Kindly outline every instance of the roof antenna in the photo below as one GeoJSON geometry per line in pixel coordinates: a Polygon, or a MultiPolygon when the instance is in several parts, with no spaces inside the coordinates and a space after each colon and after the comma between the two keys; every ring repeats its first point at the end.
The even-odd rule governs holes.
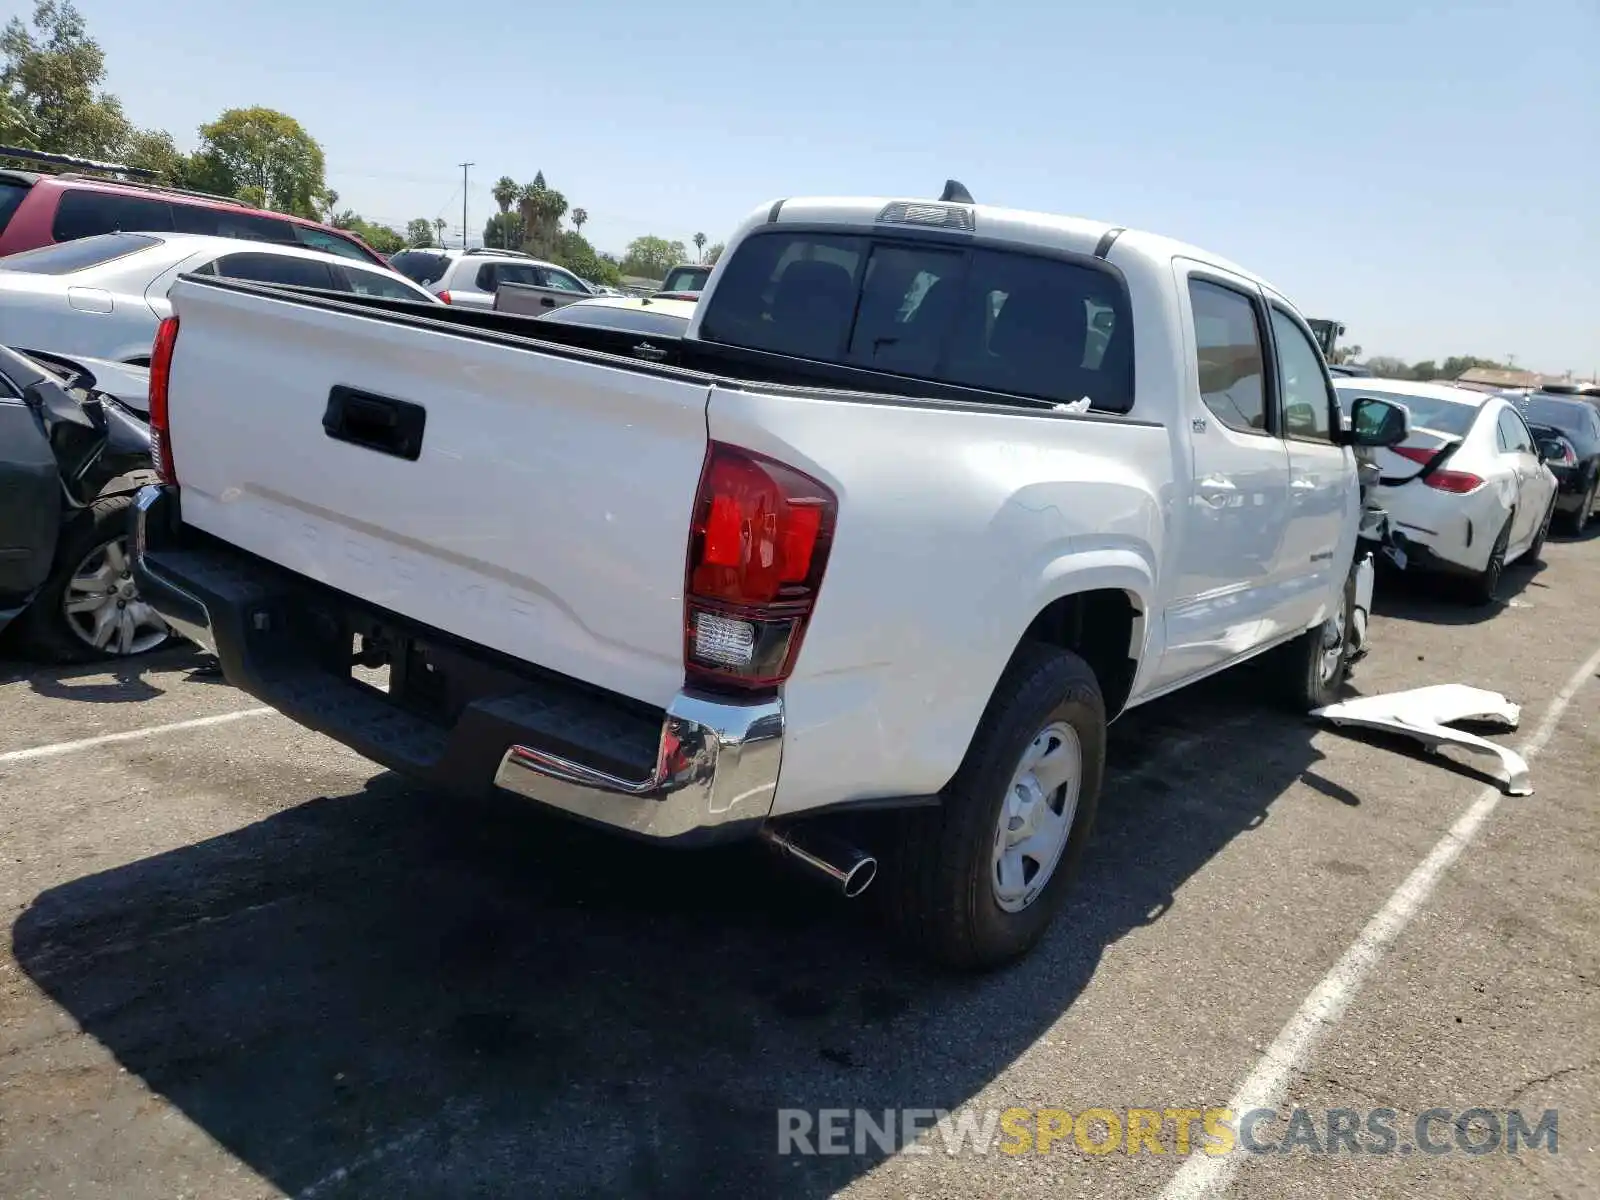
{"type": "Polygon", "coordinates": [[[948,179],[945,184],[943,191],[939,197],[940,201],[969,204],[975,204],[974,199],[964,185],[953,179],[948,179]]]}

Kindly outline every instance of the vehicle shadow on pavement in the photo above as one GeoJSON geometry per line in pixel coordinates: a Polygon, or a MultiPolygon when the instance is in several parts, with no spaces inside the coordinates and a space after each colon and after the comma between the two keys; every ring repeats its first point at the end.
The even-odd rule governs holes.
{"type": "Polygon", "coordinates": [[[149,675],[191,669],[185,681],[202,681],[198,672],[205,661],[194,647],[184,644],[160,650],[134,658],[67,666],[11,660],[0,667],[0,685],[26,682],[33,693],[48,698],[101,703],[129,703],[146,701],[164,694],[166,689],[151,682],[149,675]]]}
{"type": "Polygon", "coordinates": [[[1450,575],[1426,573],[1409,574],[1389,569],[1381,571],[1374,593],[1373,610],[1375,615],[1426,624],[1458,626],[1475,625],[1491,620],[1507,606],[1532,602],[1535,595],[1547,586],[1539,577],[1547,570],[1544,564],[1518,561],[1505,568],[1496,600],[1488,604],[1477,604],[1467,596],[1467,588],[1463,580],[1450,575]]]}
{"type": "Polygon", "coordinates": [[[12,933],[20,967],[123,1065],[253,1170],[294,1196],[824,1197],[881,1162],[882,1151],[832,1158],[777,1154],[779,1108],[956,1109],[984,1087],[1063,1014],[1090,981],[1107,947],[1170,911],[1179,887],[1234,839],[1265,822],[1275,799],[1319,760],[1309,722],[1269,712],[1241,689],[1249,675],[1143,708],[1112,728],[1111,774],[1095,841],[1067,912],[1029,960],[985,977],[949,977],[906,959],[867,920],[868,907],[833,900],[749,847],[681,854],[625,842],[504,802],[451,802],[381,773],[359,793],[315,799],[230,833],[47,890],[17,917],[12,933]]]}

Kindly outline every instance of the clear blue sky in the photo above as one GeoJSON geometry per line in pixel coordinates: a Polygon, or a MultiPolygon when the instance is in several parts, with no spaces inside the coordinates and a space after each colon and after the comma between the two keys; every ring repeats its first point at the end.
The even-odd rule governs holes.
{"type": "Polygon", "coordinates": [[[1383,0],[1060,3],[834,0],[755,4],[710,0],[442,4],[417,0],[162,0],[78,0],[130,117],[194,145],[196,127],[230,106],[269,105],[295,115],[326,149],[329,182],[350,207],[387,223],[441,215],[460,227],[460,161],[475,160],[469,199],[474,238],[491,208],[488,185],[504,173],[526,182],[537,170],[592,216],[584,234],[613,252],[641,233],[718,241],[745,212],[766,200],[800,193],[934,195],[948,175],[961,179],[981,201],[1099,218],[1177,236],[1239,261],[1269,278],[1309,314],[1341,317],[1366,351],[1414,359],[1475,352],[1550,371],[1600,369],[1600,2],[1588,0],[1431,4],[1383,0]]]}

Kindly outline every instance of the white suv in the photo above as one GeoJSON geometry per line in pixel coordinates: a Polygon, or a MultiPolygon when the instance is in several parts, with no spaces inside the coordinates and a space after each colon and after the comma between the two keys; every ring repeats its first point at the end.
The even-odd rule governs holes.
{"type": "Polygon", "coordinates": [[[429,248],[401,250],[390,259],[390,266],[450,304],[487,309],[494,308],[496,291],[502,283],[511,283],[543,289],[550,294],[551,308],[599,294],[570,271],[515,250],[476,248],[450,250],[429,248]]]}

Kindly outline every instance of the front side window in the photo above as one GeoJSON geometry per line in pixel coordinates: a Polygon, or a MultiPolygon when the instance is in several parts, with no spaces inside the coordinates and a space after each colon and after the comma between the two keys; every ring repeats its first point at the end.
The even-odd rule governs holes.
{"type": "Polygon", "coordinates": [[[1332,415],[1335,403],[1319,351],[1310,338],[1289,315],[1275,307],[1270,311],[1276,348],[1276,358],[1283,402],[1283,432],[1288,436],[1305,440],[1332,441],[1332,415]]]}
{"type": "Polygon", "coordinates": [[[542,272],[544,280],[544,286],[556,290],[584,295],[590,294],[588,290],[575,277],[565,272],[545,267],[542,272]]]}
{"type": "Polygon", "coordinates": [[[1062,259],[928,241],[798,232],[755,235],[742,243],[727,264],[702,320],[701,337],[707,341],[942,383],[1057,402],[1088,400],[1099,410],[1125,412],[1132,404],[1131,326],[1120,280],[1108,272],[1062,259]]]}
{"type": "Polygon", "coordinates": [[[1189,287],[1197,356],[1199,391],[1206,406],[1226,427],[1243,432],[1265,432],[1267,428],[1264,355],[1256,304],[1249,297],[1230,288],[1198,278],[1190,278],[1189,287]]]}
{"type": "Polygon", "coordinates": [[[228,278],[258,282],[321,289],[335,289],[337,285],[327,264],[318,260],[263,253],[238,253],[225,256],[214,262],[215,274],[228,278]]]}
{"type": "Polygon", "coordinates": [[[52,227],[52,235],[56,242],[115,232],[169,232],[175,229],[172,207],[166,200],[79,188],[74,188],[61,193],[52,227]]]}
{"type": "Polygon", "coordinates": [[[68,274],[98,266],[163,243],[162,238],[134,233],[117,233],[73,240],[1,257],[0,270],[18,271],[53,275],[68,274]]]}

